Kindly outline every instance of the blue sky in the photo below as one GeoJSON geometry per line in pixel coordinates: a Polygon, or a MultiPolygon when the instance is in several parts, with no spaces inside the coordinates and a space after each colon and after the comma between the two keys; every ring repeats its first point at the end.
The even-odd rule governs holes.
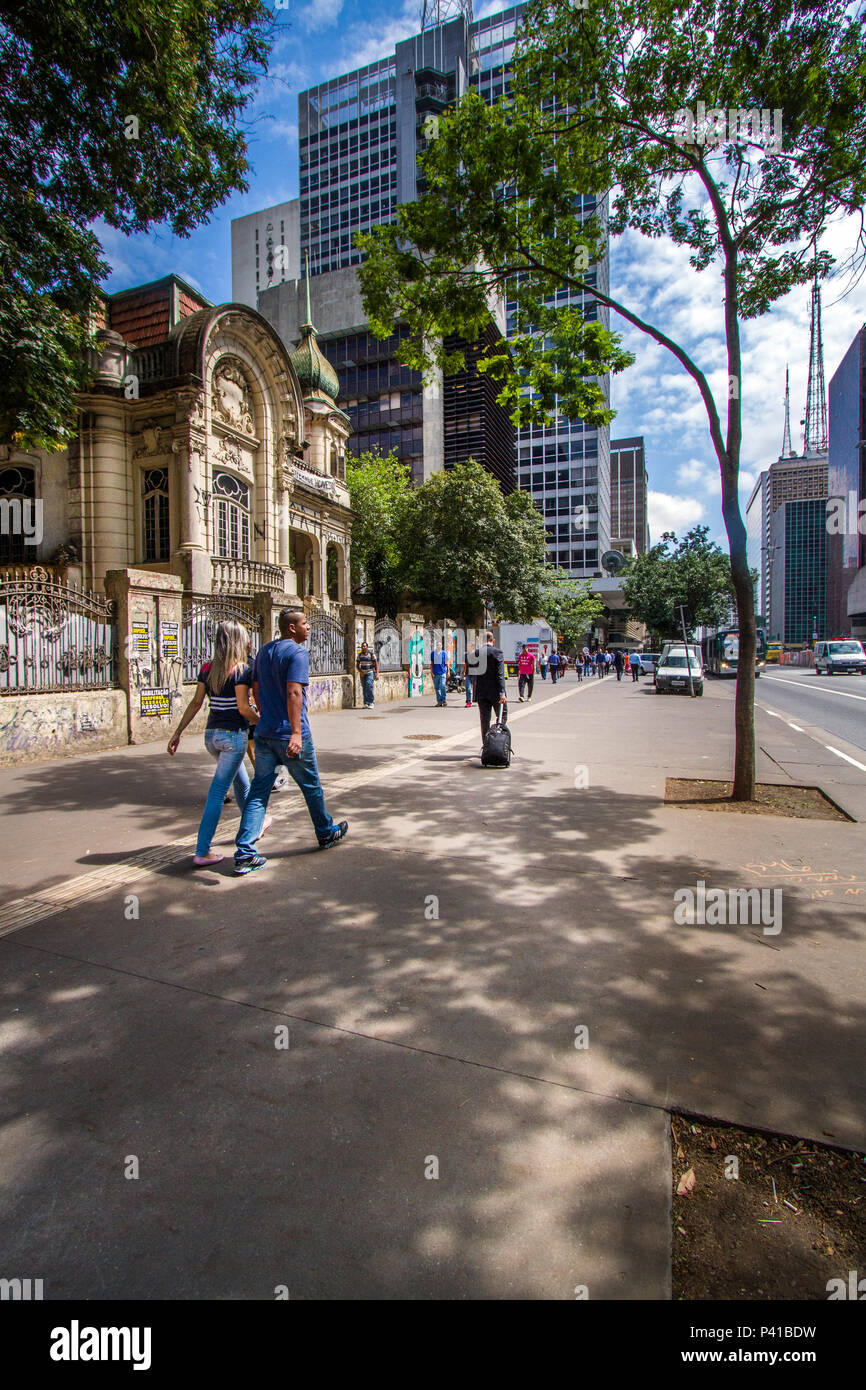
{"type": "MultiPolygon", "coordinates": [[[[128,238],[98,227],[112,271],[105,288],[119,290],[176,271],[216,303],[231,299],[230,220],[298,195],[297,95],[307,87],[389,54],[397,41],[420,31],[421,0],[289,0],[289,8],[275,11],[284,28],[273,51],[270,72],[248,111],[250,191],[233,197],[185,241],[164,230],[128,238]]],[[[691,380],[671,355],[613,314],[612,323],[636,357],[635,365],[612,381],[612,403],[618,414],[611,427],[613,437],[645,435],[650,492],[650,524],[653,540],[666,528],[681,533],[697,522],[709,524],[712,536],[723,543],[718,470],[711,448],[703,404],[691,380]]],[[[709,376],[720,411],[725,410],[728,383],[724,365],[722,284],[717,267],[696,275],[683,248],[629,234],[611,245],[611,294],[684,346],[709,376]]],[[[743,445],[741,457],[743,508],[757,473],[778,456],[782,439],[785,366],[790,364],[792,441],[801,450],[808,370],[810,293],[802,288],[777,303],[770,314],[743,326],[743,445]]],[[[840,278],[822,286],[826,385],[866,316],[866,276],[858,286],[840,278]]],[[[830,229],[824,244],[841,261],[853,245],[857,227],[853,218],[830,229]]],[[[475,0],[476,18],[505,9],[500,0],[475,0]]]]}

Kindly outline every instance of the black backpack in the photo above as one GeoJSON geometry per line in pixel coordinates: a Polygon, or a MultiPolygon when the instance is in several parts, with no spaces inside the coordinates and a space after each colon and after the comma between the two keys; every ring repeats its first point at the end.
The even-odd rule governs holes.
{"type": "Polygon", "coordinates": [[[499,721],[491,726],[484,740],[481,761],[483,767],[509,767],[512,755],[511,732],[507,725],[507,712],[505,706],[501,707],[499,721]]]}

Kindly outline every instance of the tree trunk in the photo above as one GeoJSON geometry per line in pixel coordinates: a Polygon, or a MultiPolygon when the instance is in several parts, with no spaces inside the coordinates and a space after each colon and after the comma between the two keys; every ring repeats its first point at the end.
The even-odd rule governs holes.
{"type": "Polygon", "coordinates": [[[732,575],[737,603],[739,643],[735,701],[735,761],[732,800],[749,801],[755,798],[755,735],[754,712],[756,650],[756,626],[753,585],[747,558],[746,530],[740,510],[736,475],[723,478],[723,515],[729,542],[732,575]]]}

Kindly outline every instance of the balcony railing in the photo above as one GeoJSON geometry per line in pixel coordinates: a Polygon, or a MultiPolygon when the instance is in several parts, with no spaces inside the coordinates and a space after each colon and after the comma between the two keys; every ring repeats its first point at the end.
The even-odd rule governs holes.
{"type": "Polygon", "coordinates": [[[218,557],[214,556],[212,560],[212,591],[219,594],[234,595],[250,595],[260,592],[270,591],[280,593],[285,591],[284,570],[279,566],[240,559],[218,557]]]}

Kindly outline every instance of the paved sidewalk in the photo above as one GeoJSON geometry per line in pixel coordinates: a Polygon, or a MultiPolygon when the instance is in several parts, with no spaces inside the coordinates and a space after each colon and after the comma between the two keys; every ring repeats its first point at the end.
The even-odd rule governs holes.
{"type": "MultiPolygon", "coordinates": [[[[234,880],[229,863],[193,875],[187,857],[212,765],[195,739],[174,760],[149,747],[0,772],[8,879],[4,901],[28,899],[0,946],[5,962],[2,992],[3,1077],[12,1120],[0,1132],[0,1158],[7,1180],[0,1230],[8,1272],[45,1278],[47,1297],[271,1298],[279,1283],[294,1297],[569,1298],[584,1284],[592,1298],[663,1298],[669,1296],[669,1107],[866,1148],[864,912],[866,775],[781,720],[759,713],[761,780],[820,782],[859,822],[810,822],[664,807],[665,776],[729,776],[733,687],[711,683],[703,700],[655,697],[647,683],[577,682],[570,675],[553,690],[539,682],[531,705],[510,705],[516,758],[509,772],[481,771],[476,709],[432,709],[432,698],[313,718],[329,810],[351,822],[346,844],[319,855],[297,792],[275,793],[266,870],[234,880]],[[783,929],[674,925],[673,892],[702,878],[712,887],[783,887],[783,929]],[[155,870],[128,868],[130,855],[153,849],[165,859],[155,870]],[[62,912],[51,898],[73,878],[62,912]],[[123,1177],[130,1155],[139,1162],[138,1180],[123,1177]],[[575,1048],[575,1029],[588,1028],[588,1048],[575,1048]]],[[[223,825],[229,854],[234,817],[223,825]]]]}

